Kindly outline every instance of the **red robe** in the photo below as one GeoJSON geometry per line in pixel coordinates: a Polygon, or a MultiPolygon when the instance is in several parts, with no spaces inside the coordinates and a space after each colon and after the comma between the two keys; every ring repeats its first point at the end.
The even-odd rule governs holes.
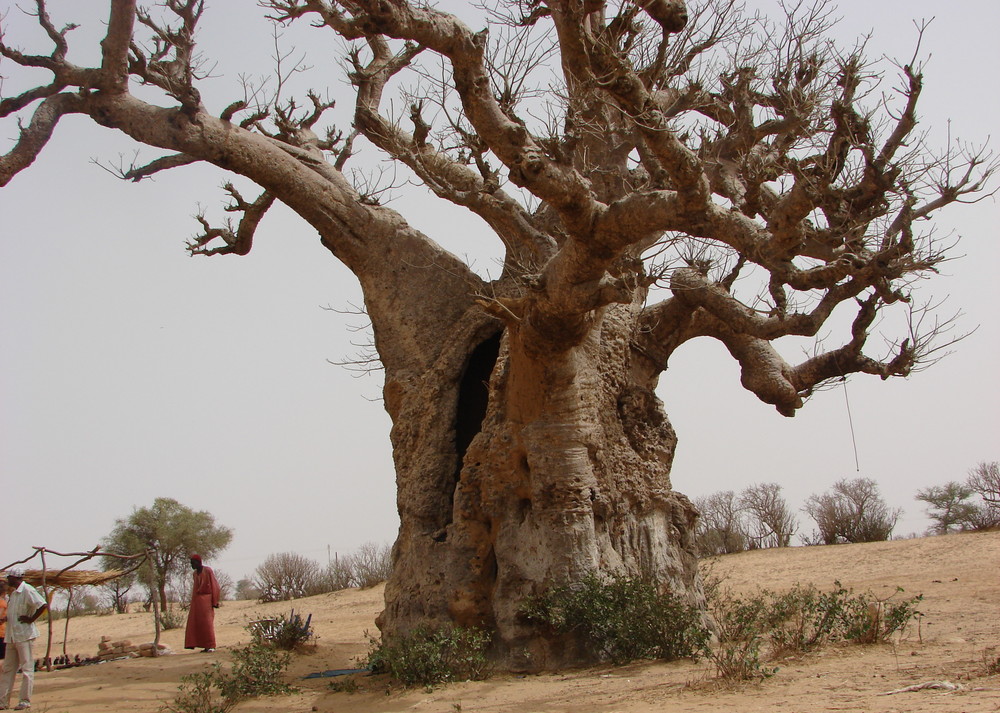
{"type": "Polygon", "coordinates": [[[218,582],[211,568],[207,567],[202,567],[201,571],[194,571],[193,578],[192,596],[188,616],[185,635],[185,648],[216,648],[216,643],[214,628],[214,608],[219,605],[221,592],[218,582]]]}

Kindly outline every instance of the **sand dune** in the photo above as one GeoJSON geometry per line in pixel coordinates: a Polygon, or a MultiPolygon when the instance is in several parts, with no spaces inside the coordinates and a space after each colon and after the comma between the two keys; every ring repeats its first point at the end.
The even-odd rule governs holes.
{"type": "MultiPolygon", "coordinates": [[[[1000,675],[984,676],[984,654],[1000,644],[1000,533],[979,533],[861,545],[756,551],[718,559],[712,570],[737,592],[760,586],[779,590],[803,582],[826,588],[839,579],[845,586],[887,596],[899,585],[910,595],[924,594],[922,624],[888,646],[833,646],[817,653],[779,662],[778,675],[761,683],[732,687],[719,684],[707,662],[643,663],[620,668],[603,667],[552,674],[524,676],[499,675],[487,681],[444,686],[431,691],[400,689],[381,677],[360,676],[356,693],[332,692],[326,679],[301,679],[310,672],[353,667],[368,648],[368,632],[375,633],[374,619],[381,607],[382,589],[352,590],[284,603],[225,602],[217,616],[218,651],[210,654],[182,650],[182,630],[167,631],[162,639],[176,654],[153,659],[132,659],[37,674],[34,709],[51,713],[153,712],[173,697],[181,676],[227,658],[226,649],[247,642],[247,621],[292,609],[311,616],[319,638],[316,653],[296,657],[290,672],[299,693],[244,702],[236,712],[364,712],[417,711],[431,713],[631,713],[717,711],[759,712],[840,711],[967,713],[1000,711],[1000,675]],[[904,687],[939,681],[958,683],[962,690],[948,692],[931,689],[885,696],[904,687]]],[[[71,620],[66,648],[69,654],[93,654],[102,636],[141,642],[153,638],[149,614],[77,617],[71,620]]],[[[53,652],[63,652],[63,626],[58,621],[53,632],[53,652]]]]}

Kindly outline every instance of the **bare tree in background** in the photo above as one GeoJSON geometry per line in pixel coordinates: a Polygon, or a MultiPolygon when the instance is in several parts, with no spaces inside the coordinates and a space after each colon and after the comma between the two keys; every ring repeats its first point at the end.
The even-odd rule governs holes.
{"type": "Polygon", "coordinates": [[[739,506],[744,513],[748,543],[751,548],[787,547],[791,539],[797,528],[796,518],[781,493],[781,486],[775,483],[762,483],[750,486],[742,491],[739,498],[739,506]]]}
{"type": "Polygon", "coordinates": [[[747,549],[747,536],[744,515],[739,499],[733,491],[728,490],[697,498],[694,503],[699,513],[695,531],[696,553],[702,557],[740,552],[747,549]]]}
{"type": "Polygon", "coordinates": [[[317,581],[317,593],[336,591],[350,587],[368,588],[386,582],[392,573],[392,564],[391,547],[370,542],[362,544],[353,554],[337,555],[319,574],[317,581]]]}
{"type": "Polygon", "coordinates": [[[838,481],[827,493],[810,495],[803,508],[819,527],[818,543],[828,544],[871,542],[888,540],[901,513],[900,509],[890,509],[880,494],[877,483],[871,478],[857,478],[838,481]]]}
{"type": "Polygon", "coordinates": [[[351,555],[338,556],[330,562],[321,571],[317,579],[317,589],[319,593],[323,593],[339,591],[356,585],[353,567],[353,559],[351,555]]]}
{"type": "Polygon", "coordinates": [[[988,530],[1000,528],[1000,464],[995,461],[989,462],[983,461],[970,470],[966,484],[979,498],[980,502],[975,503],[975,510],[968,519],[968,529],[979,530],[988,530]]]}
{"type": "Polygon", "coordinates": [[[983,500],[989,506],[995,509],[1000,509],[1000,465],[997,461],[985,462],[980,463],[970,471],[967,483],[983,500]]]}
{"type": "MultiPolygon", "coordinates": [[[[97,589],[103,593],[109,606],[115,613],[122,614],[128,613],[129,604],[133,597],[132,588],[139,583],[139,579],[135,572],[131,572],[112,579],[100,585],[97,589]]],[[[105,571],[120,568],[120,561],[113,558],[99,558],[101,569],[105,571]]]]}
{"type": "Polygon", "coordinates": [[[356,584],[362,588],[372,587],[388,580],[392,572],[391,550],[389,546],[369,542],[361,545],[352,556],[351,562],[356,584]]]}
{"type": "Polygon", "coordinates": [[[222,572],[216,569],[214,570],[220,589],[220,596],[222,601],[234,599],[235,594],[235,584],[232,576],[225,572],[222,572]]]}
{"type": "Polygon", "coordinates": [[[20,133],[0,157],[0,186],[32,164],[64,117],[85,118],[163,152],[157,159],[122,168],[121,177],[132,181],[206,162],[260,186],[254,196],[225,184],[233,223],[217,224],[202,214],[192,255],[247,254],[263,217],[276,200],[298,214],[360,282],[384,374],[384,404],[391,418],[401,524],[380,629],[389,639],[418,625],[478,625],[492,629],[496,656],[521,669],[558,666],[571,652],[561,637],[518,616],[525,597],[592,571],[652,574],[675,593],[699,604],[692,504],[671,488],[670,471],[677,438],[653,389],[677,347],[698,338],[719,340],[740,365],[742,386],[790,417],[816,389],[851,375],[906,376],[931,363],[949,341],[949,319],[935,316],[910,290],[948,256],[926,222],[947,205],[976,199],[996,167],[986,154],[957,145],[935,154],[915,131],[922,80],[918,59],[897,66],[893,85],[860,52],[826,39],[833,8],[823,0],[788,4],[777,23],[750,16],[733,0],[716,0],[690,9],[683,0],[515,0],[491,3],[483,15],[468,3],[469,24],[426,3],[401,0],[262,0],[274,22],[343,39],[355,103],[347,133],[323,124],[331,102],[318,91],[296,98],[244,85],[221,103],[204,97],[202,79],[219,73],[195,41],[203,0],[169,0],[147,9],[130,0],[112,0],[98,61],[88,67],[69,60],[70,25],[37,0],[37,20],[49,45],[22,51],[4,33],[5,86],[18,92],[0,99],[0,117],[20,117],[20,133]],[[484,221],[484,235],[503,244],[504,261],[496,279],[485,279],[381,201],[381,186],[351,180],[357,145],[367,142],[433,199],[467,208],[484,221]],[[799,362],[788,361],[778,340],[815,337],[830,334],[799,362]],[[875,324],[891,332],[870,341],[875,324]]]}
{"type": "Polygon", "coordinates": [[[317,562],[306,557],[290,552],[269,555],[262,564],[256,568],[253,579],[253,583],[260,593],[259,597],[262,602],[285,601],[315,594],[316,582],[320,569],[317,562]]]}

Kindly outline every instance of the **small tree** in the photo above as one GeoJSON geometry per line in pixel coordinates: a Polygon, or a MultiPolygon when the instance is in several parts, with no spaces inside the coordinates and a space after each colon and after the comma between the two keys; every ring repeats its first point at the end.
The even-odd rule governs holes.
{"type": "Polygon", "coordinates": [[[260,598],[261,594],[260,590],[251,578],[246,577],[239,579],[235,586],[235,598],[238,600],[255,600],[260,598]]]}
{"type": "Polygon", "coordinates": [[[315,590],[319,573],[319,564],[313,560],[291,552],[271,554],[255,571],[254,583],[260,592],[260,598],[262,602],[280,601],[303,597],[312,594],[315,590]]]}
{"type": "Polygon", "coordinates": [[[995,509],[1000,509],[1000,464],[996,461],[987,463],[983,461],[970,471],[967,485],[981,497],[988,507],[995,509]]]}
{"type": "Polygon", "coordinates": [[[741,493],[738,501],[741,509],[745,514],[745,524],[749,545],[754,548],[781,547],[788,546],[797,526],[796,518],[788,506],[787,502],[781,494],[781,486],[775,483],[762,483],[750,486],[741,493]]]}
{"type": "Polygon", "coordinates": [[[387,545],[380,545],[370,542],[361,545],[352,558],[354,576],[357,586],[364,588],[374,586],[387,580],[392,572],[391,548],[387,545]]]}
{"type": "Polygon", "coordinates": [[[975,530],[986,530],[1000,528],[1000,465],[997,461],[989,462],[980,462],[975,468],[970,470],[966,483],[979,498],[979,502],[974,503],[974,511],[970,516],[968,522],[968,529],[975,530]]]}
{"type": "Polygon", "coordinates": [[[354,567],[354,559],[352,555],[337,556],[319,573],[317,588],[319,593],[339,591],[357,585],[354,567]]]}
{"type": "Polygon", "coordinates": [[[816,523],[819,529],[819,541],[823,544],[851,543],[883,541],[889,538],[901,513],[900,509],[891,510],[881,496],[876,482],[869,478],[839,480],[827,494],[809,496],[803,509],[816,523]]]}
{"type": "Polygon", "coordinates": [[[231,599],[235,592],[235,584],[231,576],[227,573],[216,569],[214,570],[220,589],[220,596],[223,601],[231,599]]]}
{"type": "Polygon", "coordinates": [[[136,508],[128,518],[117,520],[114,528],[101,545],[106,552],[131,555],[151,551],[151,558],[144,568],[151,567],[153,585],[157,588],[162,606],[168,608],[167,585],[172,576],[185,575],[191,553],[197,552],[207,559],[224,550],[232,540],[232,530],[215,523],[215,517],[206,511],[196,511],[170,498],[156,498],[150,508],[136,508]]]}
{"type": "Polygon", "coordinates": [[[976,504],[969,501],[975,492],[971,487],[955,481],[951,481],[942,486],[934,486],[918,491],[916,499],[925,503],[929,506],[925,512],[934,523],[929,530],[935,534],[946,534],[954,528],[961,529],[966,529],[975,518],[977,508],[976,504]]]}
{"type": "MultiPolygon", "coordinates": [[[[103,594],[108,605],[115,613],[122,614],[127,613],[130,600],[130,593],[137,580],[135,572],[131,572],[110,580],[100,585],[99,589],[103,594]]],[[[113,558],[101,558],[100,562],[103,570],[117,569],[121,564],[113,558]]]]}
{"type": "Polygon", "coordinates": [[[694,502],[700,514],[695,531],[697,554],[702,557],[723,554],[728,554],[744,551],[747,547],[746,529],[739,500],[732,490],[718,492],[708,496],[696,498],[694,502]]]}

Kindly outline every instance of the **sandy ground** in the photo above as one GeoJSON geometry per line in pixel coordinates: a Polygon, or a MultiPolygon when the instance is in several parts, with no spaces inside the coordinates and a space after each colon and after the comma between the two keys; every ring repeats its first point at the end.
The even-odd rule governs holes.
{"type": "MultiPolygon", "coordinates": [[[[1000,711],[1000,675],[985,675],[986,655],[996,657],[1000,640],[1000,533],[979,533],[861,545],[756,551],[718,559],[712,569],[736,592],[761,587],[778,590],[803,582],[827,588],[838,578],[845,586],[887,597],[900,585],[907,596],[923,593],[921,624],[891,644],[867,647],[838,645],[813,654],[779,662],[777,675],[760,683],[734,686],[720,683],[706,662],[642,663],[620,668],[604,667],[553,674],[521,676],[501,675],[486,681],[447,685],[433,690],[396,688],[382,677],[354,676],[358,691],[349,693],[330,690],[330,679],[302,679],[306,673],[354,667],[368,649],[368,632],[375,632],[374,619],[381,607],[382,589],[352,590],[279,604],[225,602],[216,617],[219,651],[209,654],[182,650],[182,631],[168,630],[162,639],[176,654],[155,659],[132,659],[37,674],[33,711],[63,712],[158,711],[174,696],[181,676],[227,660],[226,649],[247,642],[247,621],[291,609],[311,615],[319,639],[315,653],[296,656],[289,673],[299,691],[295,694],[244,702],[235,709],[238,713],[358,712],[617,713],[736,711],[740,713],[841,711],[966,713],[1000,711]],[[903,687],[938,681],[960,684],[959,691],[926,690],[885,695],[903,687]]],[[[76,617],[70,622],[67,652],[93,655],[102,635],[142,642],[153,638],[149,614],[76,617]]],[[[62,653],[63,625],[58,621],[53,634],[53,652],[62,653]]],[[[38,645],[44,649],[45,631],[38,645]]]]}

